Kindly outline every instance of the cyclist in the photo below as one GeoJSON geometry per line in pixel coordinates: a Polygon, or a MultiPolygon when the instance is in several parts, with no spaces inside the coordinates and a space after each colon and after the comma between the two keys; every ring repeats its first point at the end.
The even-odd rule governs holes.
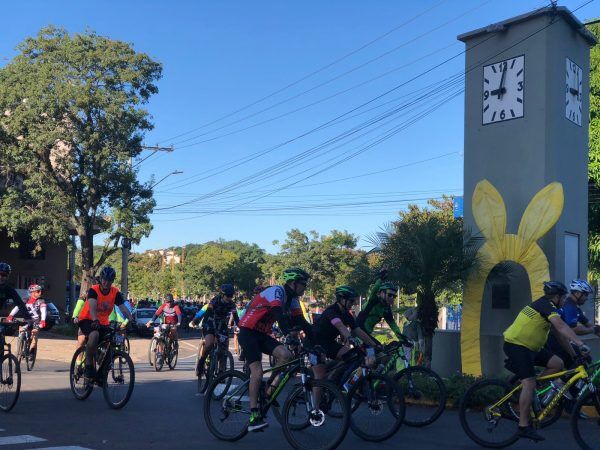
{"type": "Polygon", "coordinates": [[[261,417],[258,407],[258,395],[263,375],[262,364],[262,353],[273,355],[280,364],[289,360],[292,356],[289,350],[270,335],[273,323],[277,321],[284,334],[288,334],[291,326],[297,326],[303,330],[309,339],[312,333],[311,326],[303,316],[299,298],[304,294],[310,275],[296,266],[283,271],[284,285],[277,285],[269,287],[254,296],[247,306],[245,314],[239,323],[239,342],[250,369],[249,395],[250,399],[251,414],[248,426],[248,431],[257,431],[269,425],[261,417]]]}
{"type": "Polygon", "coordinates": [[[87,293],[87,298],[79,314],[79,328],[81,332],[88,340],[86,348],[85,367],[85,377],[88,379],[95,377],[95,370],[94,359],[99,341],[101,337],[110,323],[110,316],[115,306],[118,306],[125,316],[131,321],[133,317],[126,306],[122,295],[116,287],[111,286],[116,276],[115,270],[110,266],[105,266],[100,273],[100,282],[90,287],[87,293]]]}
{"type": "Polygon", "coordinates": [[[236,288],[231,284],[223,284],[220,288],[219,294],[212,299],[209,303],[203,306],[194,317],[191,323],[195,327],[202,319],[202,331],[205,344],[201,346],[197,369],[200,376],[204,373],[206,357],[210,352],[215,343],[216,334],[228,335],[228,328],[229,318],[232,317],[235,324],[237,326],[239,319],[233,299],[236,288]]]}
{"type": "MultiPolygon", "coordinates": [[[[32,353],[36,351],[39,330],[46,327],[46,323],[47,307],[45,301],[41,298],[42,288],[39,284],[31,284],[28,289],[30,296],[25,305],[31,317],[33,319],[18,331],[26,331],[30,326],[32,330],[32,338],[29,352],[32,353]]],[[[19,307],[15,306],[7,318],[10,323],[15,315],[19,312],[19,307]]]]}
{"type": "Polygon", "coordinates": [[[397,294],[397,287],[392,283],[383,281],[386,271],[382,270],[379,278],[372,287],[369,293],[368,299],[358,316],[356,321],[359,327],[371,336],[374,328],[383,318],[399,340],[403,342],[408,340],[402,333],[399,327],[394,320],[391,307],[397,294]]]}
{"type": "MultiPolygon", "coordinates": [[[[314,325],[313,330],[314,344],[321,346],[328,358],[340,360],[351,350],[349,344],[358,345],[358,341],[355,337],[367,344],[368,365],[372,365],[374,361],[374,348],[378,346],[377,342],[362,329],[358,326],[350,310],[358,298],[358,294],[352,286],[343,285],[335,288],[336,302],[327,308],[320,316],[314,325]],[[335,340],[339,335],[345,340],[345,346],[335,340]]],[[[325,377],[325,364],[314,365],[315,378],[319,379],[325,377]]]]}
{"type": "Polygon", "coordinates": [[[8,285],[8,278],[11,272],[11,267],[8,263],[0,262],[0,308],[2,308],[11,300],[18,309],[24,314],[26,319],[31,319],[31,317],[21,298],[14,288],[8,285]]]}
{"type": "MultiPolygon", "coordinates": [[[[245,311],[245,309],[241,298],[239,298],[236,303],[236,311],[239,322],[245,311]]],[[[234,331],[234,338],[233,342],[234,344],[234,348],[236,355],[240,356],[240,350],[238,341],[239,329],[236,325],[234,331]]],[[[229,326],[234,325],[234,320],[232,314],[229,326]]]]}
{"type": "Polygon", "coordinates": [[[560,358],[544,348],[551,328],[563,338],[574,342],[583,353],[588,353],[589,349],[577,336],[573,330],[561,319],[557,308],[563,304],[567,291],[565,285],[558,281],[544,282],[544,295],[521,310],[514,322],[504,331],[504,352],[508,358],[507,367],[520,379],[522,386],[519,402],[520,417],[519,422],[519,433],[520,437],[538,441],[544,440],[529,423],[530,410],[536,385],[536,378],[535,365],[545,367],[544,375],[559,372],[563,367],[563,362],[560,358]]]}
{"type": "Polygon", "coordinates": [[[181,323],[182,319],[182,315],[180,307],[175,302],[173,295],[169,293],[165,297],[165,301],[157,310],[152,318],[147,322],[146,327],[148,328],[152,327],[157,318],[163,315],[163,323],[170,326],[170,337],[176,349],[178,348],[178,341],[177,328],[181,323]]]}

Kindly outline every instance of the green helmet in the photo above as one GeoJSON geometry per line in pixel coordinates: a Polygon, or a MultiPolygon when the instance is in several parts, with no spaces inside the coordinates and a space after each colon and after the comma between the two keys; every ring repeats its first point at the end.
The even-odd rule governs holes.
{"type": "Polygon", "coordinates": [[[392,290],[395,292],[398,290],[396,286],[393,283],[387,282],[383,283],[379,286],[379,292],[386,290],[392,290]]]}
{"type": "Polygon", "coordinates": [[[300,268],[296,267],[292,267],[284,270],[283,273],[283,278],[284,282],[293,281],[302,281],[307,282],[310,276],[307,272],[300,268]]]}
{"type": "Polygon", "coordinates": [[[342,285],[335,288],[335,294],[337,299],[352,299],[358,297],[358,293],[356,291],[352,286],[346,285],[342,285]]]}

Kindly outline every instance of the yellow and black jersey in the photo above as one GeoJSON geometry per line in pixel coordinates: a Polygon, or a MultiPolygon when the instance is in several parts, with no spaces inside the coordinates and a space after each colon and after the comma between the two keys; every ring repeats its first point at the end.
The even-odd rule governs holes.
{"type": "Polygon", "coordinates": [[[511,326],[504,331],[504,340],[510,343],[523,346],[535,352],[539,351],[545,344],[547,340],[551,325],[549,319],[554,316],[560,317],[558,311],[551,301],[547,297],[542,297],[522,309],[511,326]]]}

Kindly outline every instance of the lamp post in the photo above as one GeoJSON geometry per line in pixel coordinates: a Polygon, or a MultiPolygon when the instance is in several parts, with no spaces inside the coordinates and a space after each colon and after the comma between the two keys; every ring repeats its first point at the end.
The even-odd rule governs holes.
{"type": "Polygon", "coordinates": [[[157,182],[152,185],[151,188],[153,188],[166,179],[170,176],[173,175],[181,174],[184,172],[182,171],[176,170],[166,175],[157,182]]]}

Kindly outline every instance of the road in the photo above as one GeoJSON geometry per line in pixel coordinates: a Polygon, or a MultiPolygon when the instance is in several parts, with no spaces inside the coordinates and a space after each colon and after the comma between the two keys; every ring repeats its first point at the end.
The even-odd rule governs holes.
{"type": "MultiPolygon", "coordinates": [[[[145,362],[136,362],[136,384],[131,400],[122,410],[110,410],[106,404],[101,391],[98,387],[86,401],[77,401],[69,390],[68,366],[65,362],[38,360],[33,372],[24,372],[21,396],[15,408],[7,414],[0,414],[0,449],[111,449],[178,449],[203,448],[226,450],[255,449],[268,443],[270,448],[289,448],[280,427],[273,418],[268,418],[271,425],[264,433],[251,433],[236,443],[218,441],[207,431],[202,414],[202,397],[197,395],[193,368],[196,340],[186,340],[181,343],[181,356],[176,370],[157,372],[145,362]]],[[[395,436],[383,443],[370,443],[362,441],[349,431],[340,449],[395,449],[404,446],[414,449],[478,449],[463,433],[455,411],[447,411],[437,422],[426,428],[416,429],[403,426],[395,436]]],[[[567,423],[564,419],[550,429],[541,431],[547,438],[546,442],[535,445],[536,450],[576,448],[567,423]]],[[[522,449],[535,447],[531,443],[522,442],[510,448],[522,449]]],[[[142,340],[131,345],[145,346],[150,341],[142,340]]]]}

